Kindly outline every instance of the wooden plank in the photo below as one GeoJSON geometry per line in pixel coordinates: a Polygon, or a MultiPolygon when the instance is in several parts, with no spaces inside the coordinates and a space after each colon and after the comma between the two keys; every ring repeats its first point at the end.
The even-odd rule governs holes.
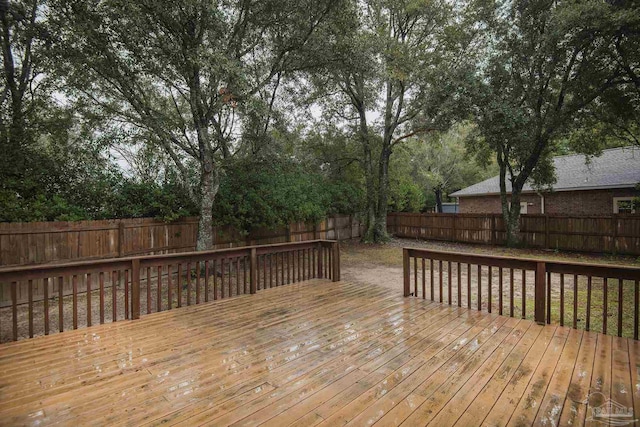
{"type": "Polygon", "coordinates": [[[578,357],[583,335],[582,331],[571,329],[559,360],[548,387],[540,404],[538,412],[535,418],[534,424],[539,425],[559,425],[559,421],[566,399],[572,378],[572,374],[578,357]]]}
{"type": "Polygon", "coordinates": [[[573,371],[570,383],[562,410],[558,425],[583,425],[586,415],[586,402],[589,395],[598,334],[591,332],[584,332],[573,371]]]}

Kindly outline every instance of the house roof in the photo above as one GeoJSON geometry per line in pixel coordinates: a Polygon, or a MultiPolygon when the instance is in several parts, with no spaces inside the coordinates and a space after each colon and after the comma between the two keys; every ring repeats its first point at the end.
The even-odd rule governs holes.
{"type": "MultiPolygon", "coordinates": [[[[633,187],[640,182],[640,148],[635,147],[625,147],[605,150],[602,155],[588,159],[583,155],[568,155],[555,157],[554,162],[557,181],[553,186],[553,191],[567,191],[633,187]]],[[[486,180],[453,193],[449,196],[458,197],[500,194],[499,176],[495,176],[486,180]]],[[[523,192],[531,192],[535,191],[527,182],[523,188],[523,192]]],[[[511,182],[507,179],[507,191],[511,192],[511,182]]]]}

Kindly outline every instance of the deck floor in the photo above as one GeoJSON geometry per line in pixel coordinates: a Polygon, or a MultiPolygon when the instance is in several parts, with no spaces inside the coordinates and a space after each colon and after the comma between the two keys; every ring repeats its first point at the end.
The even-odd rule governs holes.
{"type": "Polygon", "coordinates": [[[313,281],[261,291],[256,294],[149,315],[138,321],[115,323],[0,346],[0,425],[139,425],[143,424],[222,425],[402,425],[581,425],[588,422],[594,408],[608,398],[640,414],[640,346],[634,341],[521,320],[442,305],[413,298],[405,298],[390,289],[342,282],[313,281]]]}

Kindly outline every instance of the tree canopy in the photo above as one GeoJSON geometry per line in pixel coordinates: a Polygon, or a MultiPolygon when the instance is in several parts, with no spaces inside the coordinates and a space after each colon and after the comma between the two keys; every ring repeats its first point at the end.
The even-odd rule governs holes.
{"type": "Polygon", "coordinates": [[[518,243],[519,194],[526,181],[541,187],[553,185],[552,156],[569,152],[597,155],[604,147],[640,144],[640,10],[636,2],[592,0],[477,0],[460,2],[449,0],[187,0],[179,2],[164,0],[1,0],[0,5],[0,39],[3,57],[0,93],[0,221],[72,220],[151,216],[170,220],[184,216],[199,216],[198,250],[211,246],[213,224],[229,224],[243,230],[279,226],[291,221],[316,221],[331,213],[361,214],[367,226],[366,241],[385,241],[387,211],[423,211],[441,208],[450,193],[495,174],[500,174],[503,212],[511,243],[518,243]]]}

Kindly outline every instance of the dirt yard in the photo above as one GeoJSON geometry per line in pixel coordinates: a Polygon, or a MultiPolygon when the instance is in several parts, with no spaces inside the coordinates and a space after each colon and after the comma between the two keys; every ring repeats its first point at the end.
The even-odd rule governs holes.
{"type": "Polygon", "coordinates": [[[592,263],[599,263],[640,266],[640,257],[561,252],[553,251],[508,248],[432,241],[424,241],[409,239],[392,239],[389,243],[382,245],[375,245],[363,244],[357,241],[341,242],[341,272],[343,280],[362,283],[372,283],[402,291],[402,248],[406,247],[490,255],[522,257],[592,263]]]}

